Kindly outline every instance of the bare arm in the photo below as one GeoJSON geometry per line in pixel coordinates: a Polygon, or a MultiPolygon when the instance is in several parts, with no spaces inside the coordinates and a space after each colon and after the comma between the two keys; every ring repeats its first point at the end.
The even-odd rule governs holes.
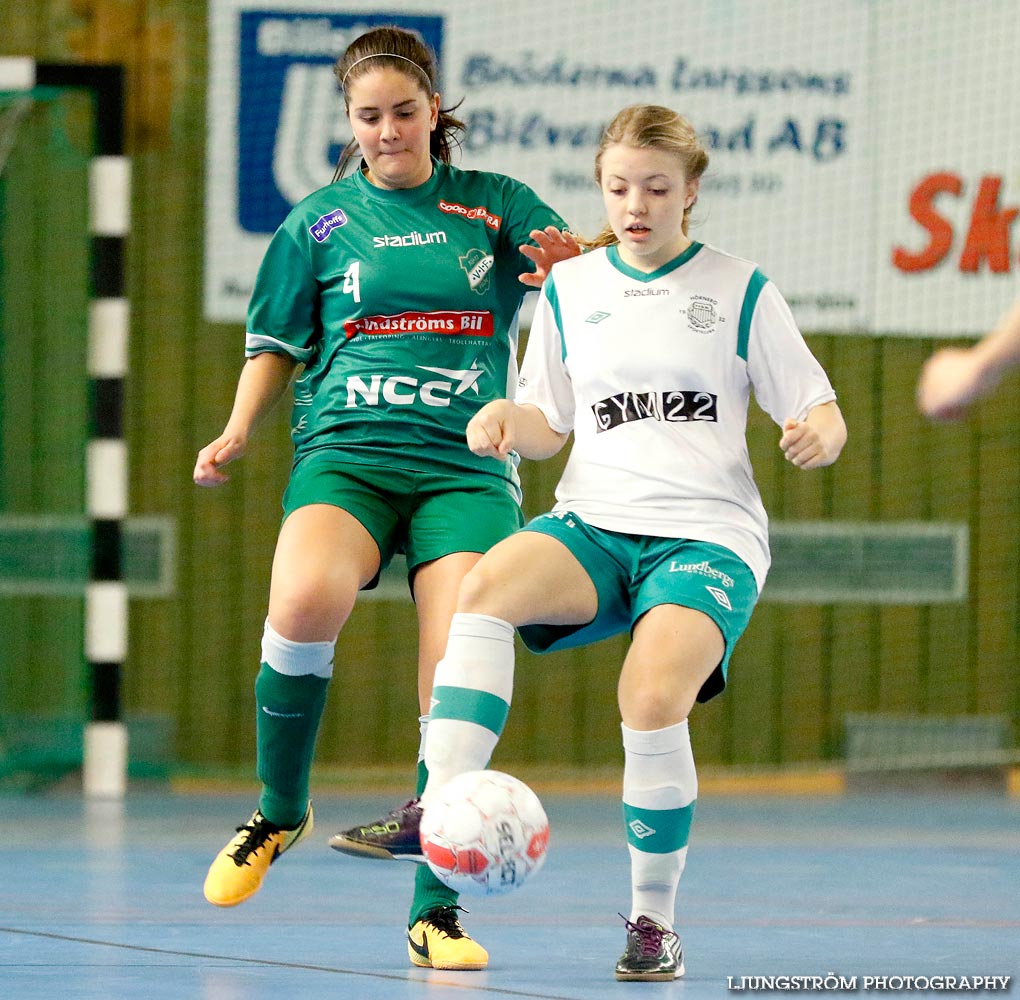
{"type": "Polygon", "coordinates": [[[222,467],[245,454],[251,434],[283,394],[288,386],[296,364],[293,359],[286,355],[266,352],[247,360],[241,372],[231,413],[224,431],[214,440],[199,452],[193,475],[194,482],[201,486],[217,486],[227,481],[229,476],[221,471],[222,467]]]}
{"type": "Polygon", "coordinates": [[[970,405],[994,390],[1005,373],[1020,366],[1020,298],[1002,318],[994,329],[970,348],[949,348],[938,351],[923,366],[917,389],[918,407],[924,415],[936,420],[957,420],[963,416],[970,405]]]}
{"type": "Polygon", "coordinates": [[[541,459],[549,457],[560,451],[569,434],[554,431],[549,425],[543,412],[537,407],[530,404],[518,405],[509,400],[497,400],[487,404],[478,411],[467,426],[467,441],[472,453],[483,456],[505,458],[511,450],[516,450],[522,457],[530,459],[541,459]]]}
{"type": "Polygon", "coordinates": [[[782,434],[779,445],[788,461],[799,468],[810,469],[831,465],[839,456],[847,438],[847,429],[841,412],[834,400],[811,408],[803,422],[790,418],[784,421],[782,434]]]}

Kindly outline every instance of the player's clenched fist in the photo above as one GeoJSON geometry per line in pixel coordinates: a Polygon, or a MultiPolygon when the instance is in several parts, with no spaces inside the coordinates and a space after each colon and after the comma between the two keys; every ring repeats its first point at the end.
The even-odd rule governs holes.
{"type": "Polygon", "coordinates": [[[476,455],[487,457],[505,458],[514,446],[515,436],[515,407],[509,400],[497,400],[487,404],[479,410],[467,425],[466,436],[469,448],[476,455]]]}
{"type": "Polygon", "coordinates": [[[803,469],[813,469],[827,466],[833,463],[839,455],[846,440],[846,428],[834,401],[813,407],[805,420],[787,418],[783,423],[779,446],[787,460],[797,467],[803,469]]]}
{"type": "Polygon", "coordinates": [[[194,482],[200,486],[210,487],[221,485],[229,479],[228,475],[222,471],[222,467],[242,456],[246,449],[246,443],[236,437],[228,435],[222,435],[199,451],[193,475],[194,482]]]}

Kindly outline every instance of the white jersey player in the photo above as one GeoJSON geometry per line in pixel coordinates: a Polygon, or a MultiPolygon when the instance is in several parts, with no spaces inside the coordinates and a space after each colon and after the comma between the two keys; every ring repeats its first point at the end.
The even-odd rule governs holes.
{"type": "Polygon", "coordinates": [[[780,426],[789,414],[802,420],[813,408],[836,398],[825,373],[808,349],[780,292],[753,264],[695,241],[679,255],[649,274],[630,266],[617,244],[562,263],[547,281],[539,303],[516,403],[538,407],[554,432],[574,433],[574,444],[556,495],[555,514],[566,510],[599,528],[628,533],[711,542],[732,549],[752,570],[760,592],[769,563],[766,515],[753,477],[745,438],[749,391],[780,426]]]}
{"type": "Polygon", "coordinates": [[[464,579],[444,659],[437,668],[425,752],[429,775],[421,806],[455,774],[485,766],[497,742],[512,695],[515,627],[536,652],[575,646],[628,630],[633,637],[617,684],[625,758],[622,804],[633,879],[626,947],[614,970],[621,980],[671,980],[683,974],[683,952],[674,926],[675,904],[698,790],[687,720],[692,707],[723,690],[730,655],[753,610],[768,568],[767,521],[746,453],[745,424],[750,391],[780,427],[779,448],[793,465],[810,470],[836,461],[847,432],[828,379],[807,348],[781,295],[754,265],[688,238],[687,219],[709,158],[686,120],[668,108],[644,105],[623,109],[607,127],[596,158],[596,172],[610,222],[591,253],[555,265],[544,286],[515,401],[491,401],[468,423],[468,445],[478,455],[542,458],[558,451],[573,431],[573,450],[557,491],[557,506],[490,550],[464,579]]]}

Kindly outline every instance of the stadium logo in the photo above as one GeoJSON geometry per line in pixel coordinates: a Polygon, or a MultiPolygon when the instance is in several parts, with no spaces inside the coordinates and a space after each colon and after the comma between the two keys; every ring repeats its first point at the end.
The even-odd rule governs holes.
{"type": "Polygon", "coordinates": [[[483,206],[477,206],[472,208],[456,203],[440,200],[438,204],[439,210],[447,214],[456,214],[468,220],[482,219],[488,227],[494,230],[499,230],[502,221],[501,217],[491,213],[483,206]]]}
{"type": "Polygon", "coordinates": [[[377,236],[373,238],[373,246],[377,248],[390,247],[421,246],[431,244],[447,244],[447,236],[444,230],[426,233],[414,232],[403,235],[389,235],[377,236]]]}
{"type": "Polygon", "coordinates": [[[346,224],[348,220],[343,210],[339,209],[320,217],[309,229],[310,235],[320,244],[324,242],[333,230],[346,224]]]}
{"type": "Polygon", "coordinates": [[[719,318],[716,308],[717,301],[704,296],[692,296],[691,301],[686,310],[689,327],[693,333],[710,334],[714,331],[719,318]]]}

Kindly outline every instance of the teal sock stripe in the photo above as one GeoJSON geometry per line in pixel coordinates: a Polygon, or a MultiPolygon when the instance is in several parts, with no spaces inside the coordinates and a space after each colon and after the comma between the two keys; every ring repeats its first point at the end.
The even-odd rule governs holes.
{"type": "Polygon", "coordinates": [[[489,730],[497,736],[501,734],[505,725],[510,706],[507,702],[490,692],[467,688],[447,686],[440,686],[433,689],[430,721],[445,719],[475,723],[489,730]]]}
{"type": "Polygon", "coordinates": [[[692,802],[688,806],[674,809],[658,810],[640,808],[624,803],[623,810],[627,840],[630,845],[644,853],[663,854],[674,852],[687,846],[696,803],[692,802]]]}

